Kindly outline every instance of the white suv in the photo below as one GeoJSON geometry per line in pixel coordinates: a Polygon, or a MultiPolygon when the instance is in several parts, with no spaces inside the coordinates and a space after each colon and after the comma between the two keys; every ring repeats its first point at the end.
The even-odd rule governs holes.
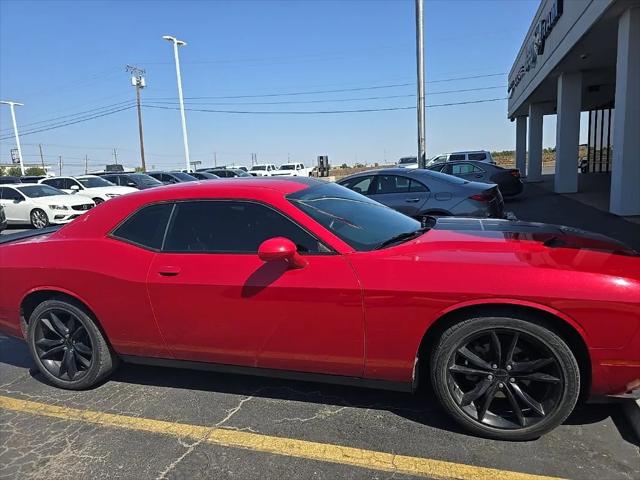
{"type": "Polygon", "coordinates": [[[439,155],[427,161],[427,166],[439,163],[444,163],[454,161],[467,161],[471,160],[484,162],[486,163],[495,164],[491,154],[489,151],[463,151],[461,152],[455,152],[439,155]]]}
{"type": "Polygon", "coordinates": [[[75,194],[90,198],[97,204],[110,199],[124,194],[139,191],[135,188],[115,185],[108,181],[98,176],[92,175],[85,175],[76,177],[57,177],[42,179],[39,183],[49,185],[66,193],[75,194]]]}
{"type": "Polygon", "coordinates": [[[272,176],[278,168],[273,164],[258,164],[253,166],[252,166],[248,173],[254,176],[272,176]]]}

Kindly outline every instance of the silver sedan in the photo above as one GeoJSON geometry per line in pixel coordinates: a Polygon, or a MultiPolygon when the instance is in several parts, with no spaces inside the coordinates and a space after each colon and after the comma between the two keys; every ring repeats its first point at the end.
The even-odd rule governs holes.
{"type": "Polygon", "coordinates": [[[419,218],[429,215],[440,216],[458,216],[503,218],[503,199],[497,185],[469,181],[450,175],[423,169],[390,168],[362,172],[341,179],[337,183],[412,217],[419,218]]]}

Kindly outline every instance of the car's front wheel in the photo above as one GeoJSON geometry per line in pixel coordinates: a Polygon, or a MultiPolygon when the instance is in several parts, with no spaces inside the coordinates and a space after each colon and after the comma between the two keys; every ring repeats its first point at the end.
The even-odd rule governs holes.
{"type": "Polygon", "coordinates": [[[90,388],[106,377],[114,368],[116,359],[110,350],[102,333],[88,313],[82,306],[71,301],[54,299],[45,301],[35,308],[29,319],[27,329],[27,340],[32,355],[41,373],[53,384],[62,388],[76,390],[90,388]]]}
{"type": "Polygon", "coordinates": [[[478,435],[501,440],[527,440],[537,438],[562,423],[574,408],[580,392],[580,376],[577,361],[566,343],[554,332],[540,324],[516,318],[498,317],[481,317],[469,319],[454,325],[444,332],[432,354],[431,365],[431,377],[435,393],[445,409],[459,424],[478,435]]]}
{"type": "Polygon", "coordinates": [[[99,197],[96,197],[92,199],[94,201],[95,205],[99,205],[99,204],[104,202],[104,200],[103,199],[99,197]]]}
{"type": "Polygon", "coordinates": [[[47,227],[50,223],[47,215],[42,209],[36,208],[31,211],[30,216],[30,221],[32,226],[37,229],[41,229],[47,227]]]}

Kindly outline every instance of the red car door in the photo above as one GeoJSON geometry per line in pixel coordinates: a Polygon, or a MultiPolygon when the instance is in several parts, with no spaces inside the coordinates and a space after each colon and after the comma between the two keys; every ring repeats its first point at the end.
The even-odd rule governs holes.
{"type": "Polygon", "coordinates": [[[329,250],[320,242],[289,219],[265,205],[249,201],[203,200],[177,203],[163,251],[155,257],[148,274],[148,290],[160,329],[174,356],[180,359],[268,368],[359,376],[363,374],[364,354],[364,324],[361,292],[355,274],[343,257],[329,250]],[[292,240],[308,261],[307,267],[289,270],[283,263],[261,261],[257,255],[259,243],[274,236],[283,236],[292,240]]]}

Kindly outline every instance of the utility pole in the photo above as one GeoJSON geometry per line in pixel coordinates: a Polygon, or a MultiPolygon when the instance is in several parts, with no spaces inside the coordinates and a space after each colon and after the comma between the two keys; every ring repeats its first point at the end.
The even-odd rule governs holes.
{"type": "Polygon", "coordinates": [[[118,153],[116,148],[113,148],[113,154],[115,161],[116,166],[118,163],[118,153]]]}
{"type": "Polygon", "coordinates": [[[425,91],[424,68],[424,0],[415,0],[416,14],[416,43],[417,65],[417,110],[418,132],[418,168],[426,168],[425,122],[425,91]]]}
{"type": "Polygon", "coordinates": [[[146,173],[146,168],[143,135],[143,129],[140,94],[141,89],[146,87],[146,82],[144,76],[146,70],[128,64],[125,69],[132,74],[132,84],[136,89],[136,95],[138,119],[139,135],[140,142],[141,160],[142,171],[146,173]]]}
{"type": "Polygon", "coordinates": [[[176,71],[178,92],[182,125],[183,139],[185,154],[185,160],[187,171],[189,173],[191,166],[189,152],[187,133],[186,121],[182,88],[182,84],[180,67],[178,50],[178,46],[186,46],[186,42],[179,40],[172,36],[165,35],[162,38],[173,43],[173,47],[176,71]]]}
{"type": "Polygon", "coordinates": [[[63,156],[59,155],[59,176],[62,176],[62,170],[63,164],[62,157],[63,156]]]}
{"type": "Polygon", "coordinates": [[[45,166],[43,153],[42,148],[42,144],[39,144],[39,150],[41,161],[42,169],[45,170],[45,166]]]}
{"type": "Polygon", "coordinates": [[[10,101],[0,101],[0,104],[4,104],[9,105],[11,113],[12,120],[15,139],[18,152],[19,159],[21,171],[21,175],[25,176],[25,170],[21,148],[18,131],[15,113],[15,106],[23,106],[23,104],[21,103],[10,101]]]}
{"type": "Polygon", "coordinates": [[[85,174],[89,173],[88,172],[88,155],[85,155],[85,174]]]}
{"type": "Polygon", "coordinates": [[[217,167],[217,152],[214,152],[214,167],[217,167]]]}

